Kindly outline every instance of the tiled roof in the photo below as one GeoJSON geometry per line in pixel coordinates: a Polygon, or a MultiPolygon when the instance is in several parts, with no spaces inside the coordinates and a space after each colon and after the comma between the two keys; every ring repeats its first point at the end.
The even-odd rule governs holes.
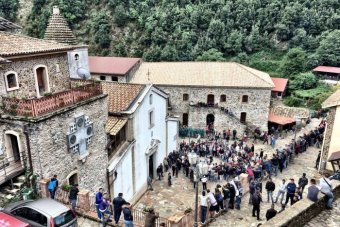
{"type": "Polygon", "coordinates": [[[65,19],[60,13],[59,8],[56,6],[53,7],[53,12],[50,18],[49,19],[48,25],[46,29],[44,39],[47,40],[52,40],[60,43],[64,43],[72,45],[75,45],[77,42],[75,37],[68,25],[65,19]]]}
{"type": "Polygon", "coordinates": [[[322,108],[327,108],[336,106],[340,106],[340,89],[338,90],[325,100],[322,104],[322,108]]]}
{"type": "Polygon", "coordinates": [[[109,116],[106,125],[105,129],[106,133],[111,134],[109,135],[114,135],[114,136],[123,128],[127,121],[127,119],[123,118],[116,117],[112,116],[109,116]]]}
{"type": "Polygon", "coordinates": [[[0,31],[6,31],[10,30],[21,29],[21,27],[20,26],[9,21],[4,18],[0,17],[0,31]]]}
{"type": "Polygon", "coordinates": [[[296,121],[293,118],[282,116],[275,115],[271,113],[270,112],[268,119],[269,122],[275,123],[281,125],[291,124],[292,123],[296,121]]]}
{"type": "Polygon", "coordinates": [[[142,59],[138,58],[116,57],[106,57],[90,56],[89,59],[89,64],[90,72],[93,73],[106,74],[125,75],[142,59]]]}
{"type": "Polygon", "coordinates": [[[115,82],[101,81],[103,92],[108,95],[108,109],[110,113],[115,113],[127,110],[128,108],[138,96],[143,89],[144,89],[145,85],[136,84],[120,83],[115,82]]]}
{"type": "Polygon", "coordinates": [[[275,78],[273,77],[271,78],[275,86],[272,90],[273,91],[281,92],[285,91],[288,81],[288,79],[282,78],[275,78]]]}
{"type": "Polygon", "coordinates": [[[329,73],[340,74],[340,67],[336,67],[324,66],[319,66],[314,69],[312,70],[315,72],[324,72],[329,73]]]}
{"type": "Polygon", "coordinates": [[[274,85],[270,77],[267,73],[259,71],[237,63],[231,62],[161,62],[153,63],[143,62],[135,74],[131,82],[136,83],[152,83],[158,85],[173,85],[177,86],[184,85],[190,86],[235,87],[245,87],[268,88],[273,88],[274,85]]]}
{"type": "Polygon", "coordinates": [[[0,31],[0,56],[3,57],[8,56],[21,55],[37,53],[41,53],[61,51],[65,51],[70,50],[76,47],[65,44],[34,38],[22,35],[5,32],[0,31]]]}

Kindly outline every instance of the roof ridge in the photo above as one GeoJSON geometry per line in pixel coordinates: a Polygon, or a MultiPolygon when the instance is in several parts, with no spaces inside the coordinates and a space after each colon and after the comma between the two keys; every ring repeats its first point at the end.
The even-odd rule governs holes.
{"type": "Polygon", "coordinates": [[[99,82],[104,83],[111,83],[124,85],[128,85],[141,86],[145,86],[148,84],[137,83],[133,83],[127,82],[129,83],[125,82],[111,81],[103,81],[105,80],[99,82]]]}
{"type": "Polygon", "coordinates": [[[29,39],[38,41],[43,42],[53,43],[54,44],[65,45],[65,47],[70,47],[74,46],[69,44],[63,43],[59,43],[53,40],[39,39],[41,38],[32,37],[27,35],[15,33],[8,32],[4,31],[0,31],[0,33],[7,33],[5,34],[19,37],[27,38],[29,39]]]}
{"type": "MultiPolygon", "coordinates": [[[[272,84],[269,83],[269,82],[262,78],[258,75],[254,73],[248,69],[247,69],[248,67],[239,63],[235,62],[231,62],[237,65],[239,67],[247,71],[261,80],[265,82],[270,85],[274,85],[272,84]]],[[[267,73],[266,73],[269,77],[270,79],[270,75],[267,73]]],[[[254,70],[258,71],[260,70],[255,69],[254,70]]],[[[261,70],[260,72],[262,72],[261,70]]],[[[265,73],[264,71],[263,73],[265,73]]]]}

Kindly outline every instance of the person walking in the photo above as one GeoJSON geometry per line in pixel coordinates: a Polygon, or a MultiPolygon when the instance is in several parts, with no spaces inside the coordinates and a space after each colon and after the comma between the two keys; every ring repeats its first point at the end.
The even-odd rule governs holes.
{"type": "Polygon", "coordinates": [[[134,227],[133,220],[132,208],[130,203],[127,203],[122,206],[122,210],[124,217],[124,221],[125,227],[134,227]]]}
{"type": "Polygon", "coordinates": [[[172,177],[170,171],[168,174],[168,186],[171,187],[172,183],[172,177]]]}
{"type": "Polygon", "coordinates": [[[144,227],[156,227],[156,223],[155,223],[157,218],[159,217],[159,214],[154,212],[154,209],[152,208],[151,207],[148,211],[148,212],[145,217],[145,222],[144,227]]]}
{"type": "Polygon", "coordinates": [[[202,195],[200,195],[200,206],[201,210],[200,208],[201,213],[200,218],[201,216],[201,224],[204,225],[206,220],[207,211],[208,207],[208,197],[206,196],[206,192],[204,191],[202,191],[202,195]]]}
{"type": "Polygon", "coordinates": [[[321,193],[325,194],[326,196],[326,208],[328,209],[332,209],[332,205],[334,197],[333,193],[332,192],[332,183],[330,179],[329,181],[329,174],[327,173],[320,179],[319,186],[320,184],[320,189],[321,193]]]}
{"type": "Polygon", "coordinates": [[[79,193],[78,184],[74,184],[71,189],[69,194],[69,198],[71,205],[72,211],[75,212],[76,210],[75,211],[76,206],[78,193],[79,193]]]}
{"type": "Polygon", "coordinates": [[[54,175],[50,180],[48,186],[48,190],[50,194],[50,198],[53,199],[55,198],[55,195],[58,185],[57,175],[54,175]]]}
{"type": "Polygon", "coordinates": [[[287,205],[289,200],[290,200],[290,204],[293,205],[294,201],[293,198],[294,200],[294,196],[296,189],[296,183],[295,185],[294,180],[295,179],[291,178],[289,183],[287,185],[287,192],[285,205],[287,205]]]}
{"type": "Polygon", "coordinates": [[[99,221],[103,220],[101,218],[101,211],[100,213],[99,207],[103,199],[103,188],[100,187],[98,190],[98,192],[96,192],[95,197],[95,205],[97,213],[98,219],[99,221]]]}
{"type": "Polygon", "coordinates": [[[112,212],[108,209],[111,204],[109,200],[109,198],[107,194],[105,194],[102,199],[99,206],[99,210],[101,214],[101,221],[103,226],[107,225],[105,224],[111,221],[110,218],[112,214],[112,212]],[[105,221],[105,214],[108,214],[108,217],[105,221]]]}
{"type": "Polygon", "coordinates": [[[272,204],[273,202],[274,204],[273,193],[275,189],[275,184],[270,177],[267,182],[265,187],[267,191],[267,201],[268,203],[271,199],[272,204]]]}
{"type": "Polygon", "coordinates": [[[226,185],[224,185],[222,190],[223,190],[224,207],[224,209],[227,213],[229,206],[230,197],[230,193],[227,183],[226,185]]]}
{"type": "Polygon", "coordinates": [[[282,183],[279,186],[279,192],[278,190],[277,196],[275,202],[276,204],[278,200],[281,196],[281,200],[280,203],[282,204],[284,197],[285,193],[286,195],[287,187],[286,180],[284,179],[282,179],[282,183]]]}
{"type": "Polygon", "coordinates": [[[301,189],[301,195],[303,192],[305,187],[308,183],[308,179],[306,177],[306,173],[303,173],[303,175],[300,179],[299,177],[298,185],[301,189]]]}
{"type": "Polygon", "coordinates": [[[114,220],[116,225],[118,225],[119,220],[121,215],[122,210],[122,206],[127,203],[123,197],[123,193],[120,193],[119,192],[118,197],[114,198],[112,203],[114,207],[114,220]]]}
{"type": "Polygon", "coordinates": [[[152,183],[152,179],[150,175],[149,175],[147,179],[147,190],[153,191],[152,183]]]}
{"type": "Polygon", "coordinates": [[[319,189],[316,185],[316,181],[315,179],[311,179],[310,182],[311,185],[308,188],[307,198],[312,201],[315,202],[318,200],[318,194],[320,190],[319,189]]]}
{"type": "Polygon", "coordinates": [[[252,198],[253,209],[252,210],[252,215],[253,217],[257,217],[257,220],[261,220],[260,217],[260,204],[262,201],[261,193],[258,190],[255,195],[252,198]],[[256,212],[256,216],[255,214],[256,212]]]}
{"type": "Polygon", "coordinates": [[[207,190],[207,180],[208,180],[206,176],[207,175],[204,175],[201,180],[202,182],[202,184],[203,190],[207,190]]]}

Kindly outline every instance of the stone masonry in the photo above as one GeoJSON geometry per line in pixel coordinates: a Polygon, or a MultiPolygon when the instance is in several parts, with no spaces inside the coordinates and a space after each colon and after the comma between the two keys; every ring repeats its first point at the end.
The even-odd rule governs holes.
{"type": "Polygon", "coordinates": [[[330,163],[327,162],[328,158],[329,151],[331,142],[332,135],[334,124],[336,113],[336,108],[332,107],[334,108],[331,108],[327,117],[327,124],[324,137],[320,162],[320,171],[324,171],[324,168],[325,170],[327,163],[329,168],[330,169],[332,168],[330,163]]]}
{"type": "MultiPolygon", "coordinates": [[[[215,125],[218,125],[221,120],[219,120],[220,114],[218,113],[210,107],[206,107],[196,108],[190,107],[190,104],[194,105],[200,102],[207,103],[207,95],[214,95],[214,103],[218,105],[219,109],[222,107],[226,108],[234,114],[239,120],[242,111],[246,113],[246,121],[264,130],[267,130],[267,124],[269,111],[271,90],[269,89],[258,89],[236,88],[226,88],[220,87],[216,88],[210,87],[176,86],[171,86],[159,85],[157,86],[170,95],[170,104],[172,108],[171,112],[175,115],[178,115],[183,123],[183,113],[188,113],[189,117],[189,121],[188,123],[189,127],[193,127],[206,128],[206,118],[208,113],[216,114],[215,119],[215,125]],[[242,95],[248,95],[248,102],[242,102],[242,95]],[[183,94],[188,94],[189,97],[187,101],[183,101],[183,94]],[[221,95],[226,95],[226,102],[221,102],[221,95]],[[206,108],[208,110],[202,110],[202,108],[206,108]],[[202,121],[198,121],[198,119],[202,119],[202,121]]],[[[239,127],[230,121],[231,125],[227,125],[231,128],[239,127]]]]}
{"type": "Polygon", "coordinates": [[[59,92],[66,90],[70,87],[68,83],[69,79],[68,75],[69,71],[68,72],[67,54],[65,53],[63,54],[48,55],[19,59],[11,59],[12,63],[4,64],[2,69],[0,72],[0,95],[4,95],[11,96],[19,98],[26,98],[32,96],[37,96],[36,92],[35,83],[36,83],[34,71],[34,67],[38,65],[43,65],[47,67],[47,73],[49,78],[49,82],[50,88],[52,93],[59,92]],[[4,77],[5,79],[5,74],[10,71],[17,72],[18,78],[19,89],[7,92],[4,77]]]}

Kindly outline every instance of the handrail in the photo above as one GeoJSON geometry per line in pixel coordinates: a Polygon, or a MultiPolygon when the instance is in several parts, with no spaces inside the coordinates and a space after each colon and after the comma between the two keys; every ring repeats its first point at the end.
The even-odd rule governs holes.
{"type": "Polygon", "coordinates": [[[3,182],[1,181],[6,180],[9,175],[19,170],[21,170],[25,168],[26,157],[22,154],[24,153],[20,151],[18,156],[12,156],[6,157],[0,161],[0,182],[3,182]],[[16,160],[17,159],[19,160],[16,160]],[[21,168],[18,168],[19,167],[21,168]]]}

